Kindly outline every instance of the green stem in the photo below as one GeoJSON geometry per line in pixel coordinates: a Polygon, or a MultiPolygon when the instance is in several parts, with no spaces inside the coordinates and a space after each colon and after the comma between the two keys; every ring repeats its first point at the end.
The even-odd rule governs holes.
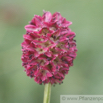
{"type": "Polygon", "coordinates": [[[50,103],[50,99],[51,89],[51,83],[47,83],[49,84],[45,84],[44,93],[44,99],[43,103],[50,103]]]}

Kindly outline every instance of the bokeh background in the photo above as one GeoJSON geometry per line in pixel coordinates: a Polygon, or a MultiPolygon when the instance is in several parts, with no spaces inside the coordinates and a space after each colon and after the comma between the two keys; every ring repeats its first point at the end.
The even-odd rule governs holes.
{"type": "Polygon", "coordinates": [[[25,32],[24,26],[28,24],[29,21],[33,18],[34,14],[41,15],[43,14],[43,10],[49,11],[53,13],[57,11],[61,13],[61,15],[67,19],[68,20],[73,22],[73,24],[69,27],[76,33],[77,49],[78,47],[77,57],[74,62],[74,66],[70,68],[69,74],[66,77],[62,85],[59,85],[59,84],[54,87],[52,87],[51,102],[52,103],[60,103],[60,95],[103,95],[103,40],[103,0],[0,0],[0,103],[42,103],[43,99],[44,90],[44,86],[43,86],[36,84],[33,80],[26,76],[25,72],[23,71],[24,69],[21,65],[21,44],[23,40],[23,35],[26,31],[25,32]]]}

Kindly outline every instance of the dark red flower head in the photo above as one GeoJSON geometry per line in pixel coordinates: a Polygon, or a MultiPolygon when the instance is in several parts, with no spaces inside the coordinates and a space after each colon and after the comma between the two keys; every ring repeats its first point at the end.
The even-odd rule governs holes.
{"type": "Polygon", "coordinates": [[[45,10],[43,16],[41,16],[35,15],[29,24],[25,26],[26,32],[27,33],[23,36],[24,40],[22,44],[21,43],[22,49],[22,56],[21,58],[23,63],[22,64],[22,65],[25,69],[26,74],[32,78],[39,84],[44,84],[50,82],[51,84],[62,83],[63,79],[64,79],[66,74],[68,74],[69,68],[69,67],[73,65],[73,61],[76,57],[76,53],[77,51],[76,46],[76,42],[73,38],[75,37],[75,33],[70,30],[71,29],[67,27],[73,23],[69,21],[62,17],[60,13],[57,12],[52,15],[50,12],[45,12],[45,10]]]}

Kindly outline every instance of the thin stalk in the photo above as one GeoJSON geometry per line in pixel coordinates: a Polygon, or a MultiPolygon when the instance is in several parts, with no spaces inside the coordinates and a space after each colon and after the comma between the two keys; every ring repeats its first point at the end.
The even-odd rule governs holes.
{"type": "Polygon", "coordinates": [[[46,85],[45,83],[44,92],[44,99],[43,103],[50,103],[50,99],[51,91],[51,83],[47,83],[46,85]]]}

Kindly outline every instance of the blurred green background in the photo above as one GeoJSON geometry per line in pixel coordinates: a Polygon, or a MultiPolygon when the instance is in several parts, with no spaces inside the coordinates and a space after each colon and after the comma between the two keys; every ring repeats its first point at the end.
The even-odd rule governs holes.
{"type": "Polygon", "coordinates": [[[83,95],[81,94],[88,95],[103,95],[103,40],[103,0],[0,0],[0,103],[42,103],[43,99],[44,88],[43,84],[42,86],[35,83],[33,80],[26,76],[25,72],[23,71],[24,69],[21,65],[21,44],[23,41],[23,35],[26,31],[25,32],[24,26],[28,24],[29,21],[33,18],[34,14],[41,15],[43,14],[43,10],[49,11],[53,13],[57,11],[61,13],[61,15],[67,19],[68,20],[73,22],[73,24],[69,27],[76,33],[77,49],[78,47],[77,57],[74,62],[74,66],[70,68],[69,74],[66,77],[63,84],[61,85],[57,85],[54,87],[52,87],[51,102],[52,103],[60,103],[60,95],[83,95]]]}

